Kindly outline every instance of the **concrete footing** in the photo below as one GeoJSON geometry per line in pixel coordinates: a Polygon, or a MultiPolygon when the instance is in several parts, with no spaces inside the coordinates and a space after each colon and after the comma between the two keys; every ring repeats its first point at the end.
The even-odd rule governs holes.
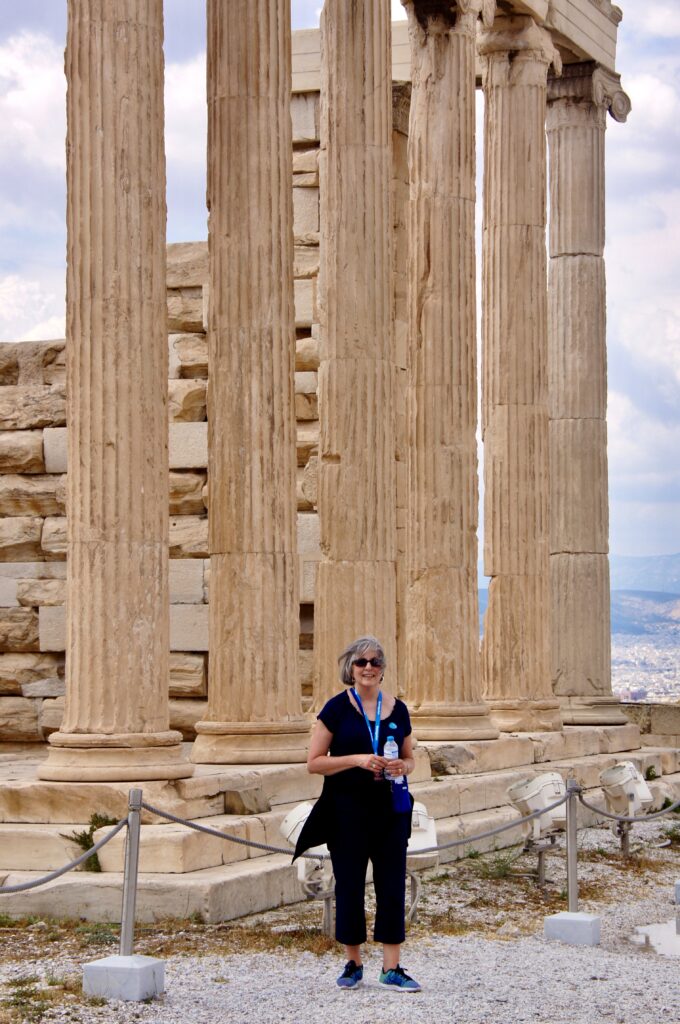
{"type": "Polygon", "coordinates": [[[139,955],[124,956],[112,955],[84,965],[83,973],[83,991],[86,995],[99,997],[110,1000],[141,1001],[158,996],[164,992],[164,962],[156,958],[139,955]]]}
{"type": "Polygon", "coordinates": [[[567,944],[592,946],[599,945],[601,922],[598,916],[582,912],[568,912],[564,911],[544,918],[544,937],[549,940],[560,941],[567,944]]]}

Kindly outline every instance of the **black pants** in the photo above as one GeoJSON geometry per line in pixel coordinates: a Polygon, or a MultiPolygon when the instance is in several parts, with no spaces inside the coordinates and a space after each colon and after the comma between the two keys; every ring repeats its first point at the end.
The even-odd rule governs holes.
{"type": "Polygon", "coordinates": [[[346,828],[335,835],[329,847],[335,877],[336,913],[336,939],[346,945],[360,945],[367,938],[364,900],[367,868],[369,859],[373,866],[373,879],[376,898],[376,912],[374,928],[374,941],[397,945],[405,940],[404,913],[405,897],[406,853],[410,822],[410,814],[389,813],[369,817],[361,815],[358,821],[348,822],[346,828]]]}

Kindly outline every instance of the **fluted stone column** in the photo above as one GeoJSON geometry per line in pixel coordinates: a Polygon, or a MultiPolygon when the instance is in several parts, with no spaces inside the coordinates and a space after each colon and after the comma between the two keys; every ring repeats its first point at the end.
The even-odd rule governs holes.
{"type": "Polygon", "coordinates": [[[563,721],[569,724],[623,724],[626,720],[611,692],[611,662],[606,411],[606,329],[604,245],[605,239],[605,127],[607,108],[619,121],[625,121],[631,105],[620,87],[619,77],[589,63],[566,66],[561,78],[549,80],[547,125],[550,150],[550,205],[549,340],[548,362],[550,419],[550,556],[553,690],[561,700],[563,721]]]}
{"type": "Polygon", "coordinates": [[[545,126],[547,69],[560,61],[549,34],[528,16],[498,18],[492,29],[481,36],[485,114],[484,224],[483,231],[483,435],[485,455],[484,570],[491,578],[482,649],[484,692],[497,727],[509,731],[560,728],[559,703],[552,693],[550,663],[548,503],[547,286],[545,237],[546,215],[546,157],[545,126]]]}
{"type": "MultiPolygon", "coordinates": [[[[498,737],[481,697],[477,563],[477,415],[475,273],[475,34],[482,0],[404,0],[409,22],[412,69],[412,91],[409,136],[410,203],[409,208],[409,308],[410,380],[408,410],[409,444],[408,575],[407,580],[405,685],[419,738],[436,740],[498,737]]],[[[489,24],[494,12],[486,4],[489,24]]]]}
{"type": "Polygon", "coordinates": [[[347,643],[363,633],[374,633],[386,648],[394,688],[396,681],[396,536],[393,401],[395,368],[392,358],[391,230],[390,203],[391,155],[391,65],[389,0],[326,0],[321,19],[321,151],[320,155],[321,219],[319,416],[320,424],[318,500],[322,554],[316,583],[315,628],[316,687],[314,701],[317,707],[338,689],[337,656],[347,643]]]}
{"type": "Polygon", "coordinates": [[[165,265],[165,191],[162,0],[69,0],[66,72],[68,85],[67,182],[67,346],[69,449],[68,474],[68,532],[67,681],[64,719],[60,731],[51,735],[49,757],[38,773],[42,779],[79,781],[167,779],[188,776],[193,768],[182,759],[179,733],[168,729],[168,569],[167,347],[165,265]]]}
{"type": "Polygon", "coordinates": [[[304,761],[308,726],[302,715],[297,660],[299,625],[296,543],[292,191],[292,148],[290,112],[291,49],[289,0],[208,0],[208,171],[210,288],[208,333],[210,376],[208,401],[210,516],[210,679],[207,717],[196,725],[193,761],[227,763],[304,761]]]}

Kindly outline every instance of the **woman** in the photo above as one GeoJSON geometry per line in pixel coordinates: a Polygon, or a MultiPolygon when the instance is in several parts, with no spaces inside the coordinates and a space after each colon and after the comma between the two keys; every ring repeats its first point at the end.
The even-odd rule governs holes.
{"type": "Polygon", "coordinates": [[[348,689],[329,700],[319,714],[311,739],[307,766],[310,773],[324,775],[323,791],[297,842],[295,857],[311,846],[328,843],[336,882],[336,938],[345,945],[347,964],[337,983],[341,988],[353,988],[363,981],[362,943],[366,940],[364,896],[368,860],[372,862],[376,904],[374,940],[383,944],[383,966],[379,980],[381,984],[402,992],[420,991],[420,985],[399,966],[400,948],[405,936],[404,920],[406,849],[411,827],[411,799],[406,800],[407,810],[395,808],[394,786],[389,779],[410,774],[414,768],[410,718],[405,703],[381,690],[386,664],[383,648],[375,637],[363,636],[348,646],[339,657],[340,679],[348,689]],[[384,745],[390,736],[396,741],[399,757],[389,760],[383,756],[384,745]]]}

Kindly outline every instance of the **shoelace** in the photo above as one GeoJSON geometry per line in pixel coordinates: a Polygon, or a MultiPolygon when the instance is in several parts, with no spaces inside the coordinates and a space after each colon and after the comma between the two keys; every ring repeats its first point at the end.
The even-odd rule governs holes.
{"type": "Polygon", "coordinates": [[[346,963],[341,977],[346,978],[351,978],[356,973],[362,969],[353,960],[346,963]]]}

